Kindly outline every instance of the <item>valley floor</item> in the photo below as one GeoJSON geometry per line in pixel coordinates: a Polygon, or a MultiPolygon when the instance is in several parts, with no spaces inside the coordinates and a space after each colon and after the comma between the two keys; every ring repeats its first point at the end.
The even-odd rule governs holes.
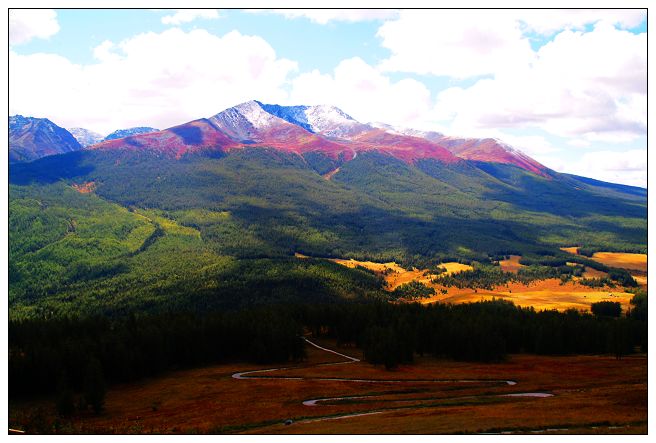
{"type": "MultiPolygon", "coordinates": [[[[298,365],[288,364],[286,369],[265,372],[277,365],[229,364],[175,372],[143,382],[115,386],[107,394],[105,412],[98,416],[88,415],[60,421],[59,433],[215,433],[380,434],[525,433],[604,433],[643,434],[647,432],[647,359],[645,355],[628,357],[618,360],[610,356],[580,356],[558,357],[513,355],[504,363],[492,364],[469,363],[418,357],[416,362],[391,371],[308,345],[308,359],[298,365]]],[[[55,421],[53,400],[11,402],[9,409],[9,427],[23,429],[35,420],[55,421]]],[[[334,342],[316,341],[320,345],[361,360],[361,352],[353,347],[337,348],[334,342]]]]}

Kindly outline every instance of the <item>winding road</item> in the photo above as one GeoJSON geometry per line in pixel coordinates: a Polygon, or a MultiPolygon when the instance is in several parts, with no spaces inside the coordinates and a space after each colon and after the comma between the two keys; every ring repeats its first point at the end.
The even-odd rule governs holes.
{"type": "MultiPolygon", "coordinates": [[[[232,379],[243,380],[265,379],[286,380],[303,380],[332,381],[379,384],[395,384],[440,383],[442,384],[468,383],[515,386],[516,382],[512,380],[470,379],[375,379],[324,377],[280,376],[270,375],[263,375],[286,370],[299,369],[299,367],[281,367],[240,372],[232,374],[232,379]]],[[[440,397],[424,397],[382,400],[377,402],[414,403],[411,405],[386,408],[378,408],[367,411],[315,417],[301,420],[295,423],[307,423],[386,413],[392,411],[405,410],[430,406],[434,404],[438,406],[436,402],[477,400],[483,398],[524,397],[542,398],[551,397],[555,394],[544,392],[518,392],[502,394],[486,394],[444,398],[440,397]]],[[[417,392],[400,391],[383,393],[378,395],[344,396],[325,398],[315,398],[302,401],[303,406],[316,407],[323,403],[331,402],[333,404],[341,402],[348,402],[353,405],[353,400],[363,400],[359,403],[364,404],[374,399],[391,395],[403,395],[417,392]]],[[[309,367],[342,365],[360,362],[360,359],[340,353],[334,350],[323,347],[303,337],[306,343],[322,351],[334,354],[345,359],[345,361],[330,363],[317,364],[309,367]]],[[[286,424],[292,424],[291,420],[287,420],[286,424]]]]}

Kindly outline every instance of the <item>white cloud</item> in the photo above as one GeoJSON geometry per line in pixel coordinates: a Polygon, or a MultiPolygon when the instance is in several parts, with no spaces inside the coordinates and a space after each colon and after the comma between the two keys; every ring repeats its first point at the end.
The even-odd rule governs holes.
{"type": "Polygon", "coordinates": [[[377,34],[382,40],[382,46],[391,51],[391,56],[381,63],[381,68],[388,71],[412,72],[462,78],[492,74],[502,71],[511,70],[530,63],[534,57],[528,38],[522,35],[520,23],[504,12],[499,10],[485,11],[450,10],[431,11],[403,10],[398,19],[384,23],[379,29],[377,34]]]}
{"type": "Polygon", "coordinates": [[[535,158],[547,166],[557,171],[569,173],[605,181],[643,187],[647,187],[647,149],[636,149],[622,152],[614,151],[603,151],[587,152],[575,161],[565,161],[561,158],[544,156],[535,158]]]}
{"type": "Polygon", "coordinates": [[[568,145],[581,148],[586,148],[590,146],[591,146],[591,142],[589,140],[577,139],[571,139],[566,142],[568,145]]]}
{"type": "Polygon", "coordinates": [[[177,25],[190,22],[199,19],[215,19],[219,18],[219,12],[215,9],[176,9],[175,14],[162,17],[161,22],[167,25],[177,25]]]}
{"type": "Polygon", "coordinates": [[[39,38],[46,39],[58,33],[60,29],[57,19],[57,15],[55,11],[51,9],[9,9],[9,41],[10,45],[16,45],[26,43],[34,38],[39,38]]]}
{"type": "Polygon", "coordinates": [[[394,82],[358,57],[341,61],[332,74],[323,74],[316,70],[300,75],[293,80],[289,104],[330,104],[340,108],[361,122],[378,121],[403,126],[425,127],[424,120],[430,111],[432,105],[429,91],[424,84],[412,79],[404,79],[394,82]]]}
{"type": "MultiPolygon", "coordinates": [[[[533,33],[549,35],[565,30],[582,30],[588,24],[633,28],[646,19],[646,10],[526,10],[403,10],[396,19],[385,22],[379,29],[377,34],[382,40],[381,45],[390,50],[391,55],[380,63],[383,70],[465,78],[492,75],[524,69],[535,61],[536,53],[531,49],[530,39],[535,37],[533,33]]],[[[601,62],[610,64],[603,58],[601,62]]]]}
{"type": "Polygon", "coordinates": [[[61,56],[50,54],[21,55],[10,51],[10,114],[20,113],[26,115],[49,118],[63,127],[85,127],[101,133],[107,133],[118,128],[143,125],[164,128],[193,119],[212,115],[238,103],[255,98],[275,103],[287,98],[283,87],[297,67],[295,62],[278,57],[272,47],[260,37],[243,35],[235,31],[222,36],[213,35],[203,30],[187,32],[174,28],[160,33],[144,33],[119,43],[106,41],[93,50],[98,63],[87,65],[78,65],[61,56]]]}
{"type": "Polygon", "coordinates": [[[279,9],[252,9],[245,12],[256,13],[260,13],[279,14],[291,19],[300,18],[306,18],[313,22],[320,24],[327,24],[334,21],[349,22],[356,22],[376,20],[383,20],[393,18],[397,16],[398,12],[393,10],[371,9],[279,9]]]}
{"type": "Polygon", "coordinates": [[[517,69],[497,72],[493,78],[480,80],[468,88],[450,88],[439,93],[435,113],[437,118],[450,121],[455,131],[467,131],[475,128],[536,127],[555,135],[586,141],[628,142],[646,133],[646,56],[646,33],[637,35],[617,29],[601,21],[592,32],[563,31],[536,52],[531,64],[517,69]]]}

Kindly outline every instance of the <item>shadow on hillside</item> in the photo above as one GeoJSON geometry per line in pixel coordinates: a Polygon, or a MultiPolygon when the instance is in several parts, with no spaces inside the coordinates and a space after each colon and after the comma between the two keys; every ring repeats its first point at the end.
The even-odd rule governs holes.
{"type": "Polygon", "coordinates": [[[83,161],[86,153],[83,150],[64,154],[45,157],[28,163],[12,164],[9,167],[9,184],[26,185],[33,183],[44,184],[53,183],[63,179],[68,179],[87,175],[92,172],[95,168],[89,164],[83,161]]]}

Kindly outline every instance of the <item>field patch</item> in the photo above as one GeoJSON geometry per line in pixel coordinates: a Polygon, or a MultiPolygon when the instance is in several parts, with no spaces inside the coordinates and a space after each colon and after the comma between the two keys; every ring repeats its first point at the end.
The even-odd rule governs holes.
{"type": "Polygon", "coordinates": [[[574,281],[570,281],[564,284],[558,279],[547,279],[533,282],[526,285],[519,283],[511,283],[499,286],[492,290],[463,288],[446,288],[447,294],[441,293],[442,287],[435,285],[436,295],[420,301],[423,303],[433,303],[437,302],[450,303],[462,303],[475,302],[483,300],[501,299],[510,301],[519,306],[526,307],[533,306],[536,310],[547,309],[554,309],[560,311],[573,309],[589,311],[591,303],[602,301],[620,302],[623,312],[627,311],[634,294],[626,292],[621,288],[593,288],[581,285],[574,281]]]}
{"type": "Polygon", "coordinates": [[[647,255],[645,254],[626,253],[604,252],[597,252],[593,254],[592,259],[605,265],[611,267],[621,268],[629,270],[634,270],[643,272],[647,272],[647,255]]]}

